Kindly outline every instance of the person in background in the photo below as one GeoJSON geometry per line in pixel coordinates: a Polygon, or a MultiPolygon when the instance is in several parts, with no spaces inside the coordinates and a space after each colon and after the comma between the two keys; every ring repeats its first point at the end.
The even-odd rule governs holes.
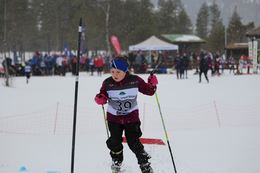
{"type": "Polygon", "coordinates": [[[97,70],[97,74],[98,76],[102,76],[103,69],[105,64],[104,61],[103,57],[100,55],[96,58],[98,59],[95,61],[95,66],[97,70]]]}
{"type": "Polygon", "coordinates": [[[187,80],[188,78],[188,71],[190,63],[190,60],[187,54],[185,53],[183,54],[184,68],[184,75],[186,76],[184,76],[187,80]]]}
{"type": "Polygon", "coordinates": [[[94,61],[95,57],[93,56],[92,56],[89,61],[89,65],[91,74],[89,75],[93,76],[94,75],[95,67],[94,61]]]}
{"type": "Polygon", "coordinates": [[[199,83],[201,83],[201,77],[202,73],[203,73],[208,83],[209,83],[209,80],[207,75],[208,69],[208,62],[206,57],[204,53],[202,52],[200,55],[199,70],[199,83]]]}
{"type": "Polygon", "coordinates": [[[181,64],[181,59],[179,53],[177,53],[177,55],[174,61],[175,67],[177,78],[178,80],[180,77],[180,72],[181,66],[180,68],[181,64]]]}
{"type": "Polygon", "coordinates": [[[26,82],[28,85],[29,81],[31,75],[32,69],[30,65],[28,64],[30,63],[26,63],[26,65],[24,69],[25,74],[26,78],[26,82]]]}

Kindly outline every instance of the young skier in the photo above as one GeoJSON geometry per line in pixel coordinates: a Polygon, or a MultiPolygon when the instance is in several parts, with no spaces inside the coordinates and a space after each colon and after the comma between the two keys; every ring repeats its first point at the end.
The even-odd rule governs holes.
{"type": "Polygon", "coordinates": [[[111,76],[104,80],[99,94],[96,95],[95,100],[97,104],[102,105],[108,103],[107,112],[107,119],[108,127],[110,132],[110,136],[106,142],[107,146],[110,150],[110,154],[112,158],[112,163],[111,168],[114,173],[120,172],[120,168],[123,161],[123,153],[122,136],[124,131],[126,137],[127,143],[129,147],[136,156],[139,165],[142,173],[153,173],[153,170],[149,161],[151,157],[144,149],[143,145],[139,139],[142,134],[140,127],[141,123],[139,117],[139,112],[137,102],[137,96],[138,92],[151,96],[155,93],[158,82],[156,75],[150,75],[147,83],[141,78],[139,76],[130,74],[128,70],[129,65],[125,57],[118,57],[111,61],[111,71],[110,69],[111,76]]]}
{"type": "Polygon", "coordinates": [[[24,69],[25,74],[26,78],[26,83],[28,84],[29,83],[29,79],[31,75],[31,66],[27,63],[24,69]]]}

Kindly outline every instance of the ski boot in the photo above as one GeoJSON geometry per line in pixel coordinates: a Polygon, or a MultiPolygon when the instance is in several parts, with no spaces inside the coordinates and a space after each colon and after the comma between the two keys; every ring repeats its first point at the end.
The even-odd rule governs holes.
{"type": "Polygon", "coordinates": [[[121,167],[123,160],[123,150],[116,152],[110,151],[110,154],[112,158],[112,163],[111,167],[112,173],[119,173],[121,171],[121,167]]]}
{"type": "Polygon", "coordinates": [[[154,173],[152,167],[151,168],[151,163],[150,162],[146,162],[148,163],[140,164],[140,168],[142,172],[143,173],[154,173]]]}
{"type": "Polygon", "coordinates": [[[117,161],[113,161],[111,167],[112,173],[119,173],[121,169],[122,162],[117,161]]]}
{"type": "Polygon", "coordinates": [[[153,173],[153,170],[151,166],[150,167],[151,163],[148,161],[151,157],[147,152],[143,150],[143,151],[137,154],[138,163],[140,166],[140,170],[141,168],[142,173],[153,173]]]}
{"type": "Polygon", "coordinates": [[[139,155],[138,157],[142,163],[142,161],[147,161],[150,159],[151,159],[151,157],[147,152],[143,150],[139,155]]]}

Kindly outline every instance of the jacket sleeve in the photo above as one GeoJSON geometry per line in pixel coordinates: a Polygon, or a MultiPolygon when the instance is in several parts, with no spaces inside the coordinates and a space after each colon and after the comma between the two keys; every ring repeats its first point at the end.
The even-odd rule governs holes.
{"type": "Polygon", "coordinates": [[[154,93],[156,92],[157,87],[145,82],[142,78],[138,77],[137,76],[138,80],[138,88],[139,92],[143,93],[143,94],[151,96],[155,94],[154,93]]]}
{"type": "Polygon", "coordinates": [[[104,95],[108,98],[108,95],[106,87],[106,82],[105,80],[102,84],[102,86],[101,86],[99,94],[103,94],[104,95]]]}

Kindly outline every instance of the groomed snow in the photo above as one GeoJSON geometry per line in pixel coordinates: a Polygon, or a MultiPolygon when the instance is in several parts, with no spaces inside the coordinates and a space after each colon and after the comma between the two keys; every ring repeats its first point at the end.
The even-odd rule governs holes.
{"type": "MultiPolygon", "coordinates": [[[[222,77],[211,77],[208,85],[203,78],[201,84],[197,83],[199,78],[190,71],[188,80],[177,80],[175,75],[158,75],[159,83],[157,92],[161,106],[178,173],[260,173],[260,156],[260,75],[249,75],[235,76],[226,72],[222,77]]],[[[50,77],[32,77],[28,86],[24,77],[17,77],[12,79],[13,87],[7,88],[0,84],[0,173],[70,173],[72,126],[74,97],[75,78],[69,74],[65,77],[56,76],[50,77]]],[[[79,84],[79,89],[75,165],[75,173],[110,173],[110,160],[109,153],[105,143],[107,137],[105,128],[103,115],[101,107],[96,105],[93,100],[107,74],[101,77],[94,76],[84,73],[80,73],[79,84]]],[[[150,97],[139,94],[138,99],[142,122],[143,138],[158,138],[166,141],[156,101],[155,96],[150,97]]],[[[145,149],[152,155],[151,161],[155,173],[174,173],[168,147],[159,145],[145,145],[145,149]]],[[[140,173],[135,156],[124,143],[124,165],[126,173],[140,173]]],[[[143,79],[147,79],[148,75],[140,75],[143,79]]],[[[0,82],[4,83],[3,77],[0,82]]]]}

